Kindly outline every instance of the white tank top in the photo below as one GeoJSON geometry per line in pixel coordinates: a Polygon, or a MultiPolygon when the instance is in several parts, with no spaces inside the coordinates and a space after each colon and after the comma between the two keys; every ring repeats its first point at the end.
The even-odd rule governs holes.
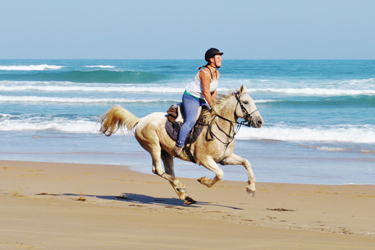
{"type": "Polygon", "coordinates": [[[188,94],[189,94],[200,99],[206,100],[203,94],[203,89],[200,77],[199,76],[200,71],[202,71],[206,74],[210,76],[211,81],[210,86],[210,90],[209,90],[211,93],[218,89],[218,83],[217,79],[216,81],[213,80],[210,74],[202,69],[196,74],[193,81],[186,85],[185,89],[188,94]]]}

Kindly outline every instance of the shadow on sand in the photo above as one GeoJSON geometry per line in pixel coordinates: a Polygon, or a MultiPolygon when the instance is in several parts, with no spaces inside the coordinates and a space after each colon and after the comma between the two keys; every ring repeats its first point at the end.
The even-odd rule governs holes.
{"type": "MultiPolygon", "coordinates": [[[[154,197],[140,194],[128,193],[124,193],[119,196],[101,196],[93,195],[75,194],[67,193],[62,195],[66,196],[87,197],[94,197],[100,199],[109,200],[114,201],[114,200],[137,204],[152,205],[156,205],[168,207],[168,206],[183,207],[188,207],[183,203],[185,202],[176,198],[168,198],[154,197]]],[[[221,207],[238,210],[244,210],[241,208],[228,206],[216,204],[208,203],[210,202],[205,202],[197,201],[196,203],[188,206],[189,207],[193,207],[212,206],[221,207]]]]}

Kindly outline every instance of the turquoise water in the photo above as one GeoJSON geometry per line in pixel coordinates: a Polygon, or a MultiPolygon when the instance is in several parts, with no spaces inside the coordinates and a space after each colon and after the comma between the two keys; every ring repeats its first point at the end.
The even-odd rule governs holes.
{"type": "MultiPolygon", "coordinates": [[[[361,184],[375,184],[375,60],[228,60],[224,58],[219,85],[219,94],[246,85],[265,121],[262,129],[242,128],[236,137],[237,143],[235,152],[249,159],[258,181],[271,182],[332,184],[356,183],[361,184]]],[[[139,117],[154,112],[165,111],[172,103],[180,101],[185,86],[195,75],[198,67],[205,63],[201,60],[0,60],[0,134],[1,138],[0,159],[13,160],[118,164],[131,165],[136,170],[151,174],[151,160],[147,152],[143,151],[132,136],[124,138],[120,135],[108,138],[97,133],[97,118],[115,104],[121,105],[139,117]]],[[[176,173],[180,176],[196,178],[212,174],[198,165],[176,160],[176,173]]],[[[246,174],[242,166],[223,166],[226,180],[246,180],[246,174]]]]}

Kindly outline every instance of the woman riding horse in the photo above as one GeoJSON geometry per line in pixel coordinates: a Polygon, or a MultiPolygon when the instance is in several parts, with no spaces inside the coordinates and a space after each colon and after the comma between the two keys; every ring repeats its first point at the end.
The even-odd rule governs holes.
{"type": "MultiPolygon", "coordinates": [[[[219,97],[214,104],[211,111],[204,111],[204,116],[207,123],[204,127],[200,136],[193,142],[189,145],[189,153],[193,158],[196,163],[215,173],[215,178],[202,177],[197,180],[206,187],[211,187],[216,183],[222,179],[224,173],[218,164],[225,165],[241,165],[245,167],[248,177],[248,184],[246,188],[247,191],[252,197],[255,193],[255,179],[250,162],[246,159],[234,154],[235,143],[236,125],[242,125],[242,124],[256,128],[260,128],[264,122],[256,106],[254,100],[248,95],[246,86],[242,85],[239,90],[219,97]],[[239,117],[246,121],[238,122],[239,117]]],[[[193,199],[188,196],[185,186],[175,177],[173,160],[175,143],[173,139],[168,136],[165,125],[168,119],[165,112],[155,112],[141,118],[139,118],[127,110],[117,105],[113,107],[105,114],[100,119],[101,126],[100,132],[108,136],[111,135],[121,128],[126,128],[127,131],[133,134],[141,146],[150,153],[152,160],[152,172],[169,181],[172,186],[181,200],[184,200],[187,205],[195,203],[193,199]],[[162,161],[165,165],[163,170],[162,161]]],[[[191,161],[190,157],[185,153],[177,157],[186,161],[191,161]]]]}
{"type": "Polygon", "coordinates": [[[207,62],[207,64],[199,68],[198,67],[199,71],[194,78],[194,80],[185,87],[185,91],[182,97],[182,100],[185,113],[185,121],[180,131],[178,140],[174,149],[176,156],[180,155],[184,146],[187,137],[193,127],[195,123],[198,112],[200,106],[205,105],[212,107],[217,97],[218,80],[220,75],[217,69],[219,69],[221,66],[223,52],[221,52],[217,49],[211,48],[205,52],[205,59],[207,62]]]}

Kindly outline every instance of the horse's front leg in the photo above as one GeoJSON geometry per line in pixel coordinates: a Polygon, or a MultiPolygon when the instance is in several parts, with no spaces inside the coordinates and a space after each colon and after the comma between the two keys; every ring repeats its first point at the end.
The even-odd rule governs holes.
{"type": "Polygon", "coordinates": [[[208,179],[208,178],[204,176],[197,180],[202,184],[205,185],[210,188],[211,187],[217,182],[221,180],[222,179],[224,174],[222,170],[211,157],[209,157],[199,163],[201,165],[205,167],[209,170],[213,171],[216,175],[214,179],[208,179]]]}
{"type": "Polygon", "coordinates": [[[247,172],[248,178],[248,182],[247,191],[251,197],[255,195],[256,188],[255,186],[256,180],[254,175],[252,169],[250,162],[246,159],[234,154],[231,154],[231,155],[220,162],[220,164],[225,165],[240,165],[244,166],[247,172]]]}

